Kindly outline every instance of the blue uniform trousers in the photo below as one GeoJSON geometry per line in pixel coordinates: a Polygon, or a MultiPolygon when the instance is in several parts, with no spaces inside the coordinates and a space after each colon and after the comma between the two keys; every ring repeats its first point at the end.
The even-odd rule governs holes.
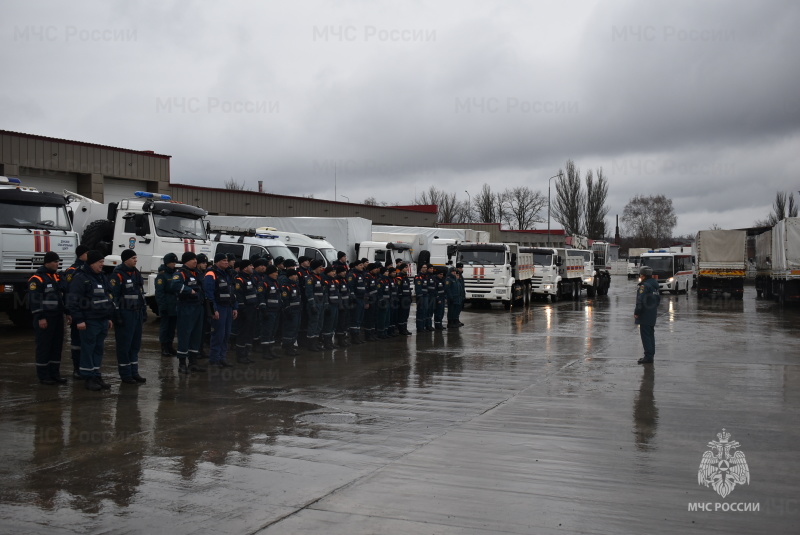
{"type": "Polygon", "coordinates": [[[359,333],[364,320],[364,315],[365,311],[364,306],[364,300],[359,298],[352,298],[350,304],[351,308],[350,319],[351,320],[349,328],[351,332],[358,334],[359,333]]]}
{"type": "Polygon", "coordinates": [[[652,361],[654,358],[655,348],[654,325],[643,325],[639,324],[640,335],[644,352],[644,361],[652,361]]]}
{"type": "Polygon", "coordinates": [[[186,358],[190,353],[197,354],[200,348],[203,334],[203,328],[205,313],[204,307],[200,303],[192,304],[183,304],[179,303],[177,308],[178,312],[176,324],[178,345],[177,348],[177,358],[186,358]]]}
{"type": "Polygon", "coordinates": [[[35,341],[36,345],[35,358],[37,377],[41,380],[60,378],[60,369],[61,355],[63,347],[64,327],[64,316],[60,315],[43,318],[47,320],[47,328],[41,329],[37,320],[33,322],[35,333],[35,341]]]}
{"type": "Polygon", "coordinates": [[[434,321],[435,325],[441,327],[442,325],[445,312],[445,300],[443,297],[440,301],[435,304],[434,315],[434,321]]]}
{"type": "Polygon", "coordinates": [[[85,378],[102,376],[100,372],[104,347],[104,343],[108,333],[109,325],[109,320],[105,319],[101,320],[85,320],[86,328],[81,334],[81,350],[80,375],[85,378]]]}
{"type": "Polygon", "coordinates": [[[260,343],[261,347],[268,346],[274,344],[281,311],[279,308],[269,309],[260,312],[260,343]]]}
{"type": "Polygon", "coordinates": [[[301,311],[299,306],[295,306],[284,309],[282,316],[282,346],[287,349],[293,346],[297,339],[298,335],[301,318],[301,311]]]}
{"type": "Polygon", "coordinates": [[[232,319],[232,307],[218,307],[219,319],[216,320],[212,318],[211,323],[212,331],[211,335],[209,359],[209,363],[218,363],[226,358],[233,320],[232,319]]]}
{"type": "Polygon", "coordinates": [[[338,309],[338,304],[333,306],[329,305],[325,307],[323,322],[321,331],[321,335],[325,338],[332,337],[338,323],[339,307],[338,309]]]}
{"type": "Polygon", "coordinates": [[[80,353],[81,345],[80,332],[77,328],[75,323],[73,322],[70,327],[70,342],[71,358],[73,362],[73,372],[79,372],[80,364],[80,353]]]}
{"type": "Polygon", "coordinates": [[[139,310],[119,310],[118,313],[123,322],[121,326],[115,327],[116,353],[119,374],[121,378],[132,377],[138,375],[138,356],[141,346],[142,333],[143,311],[139,310]]]}
{"type": "Polygon", "coordinates": [[[436,297],[434,296],[428,295],[427,302],[426,300],[427,306],[425,317],[425,325],[429,328],[433,328],[433,319],[436,306],[436,297]]]}
{"type": "Polygon", "coordinates": [[[160,316],[159,337],[160,344],[167,344],[172,345],[174,340],[177,326],[177,315],[166,315],[160,316]]]}
{"type": "Polygon", "coordinates": [[[428,307],[428,299],[426,295],[416,295],[416,326],[418,331],[424,331],[426,326],[426,318],[428,307]]]}
{"type": "Polygon", "coordinates": [[[324,307],[320,304],[313,304],[309,303],[307,309],[307,328],[306,335],[308,339],[314,339],[318,338],[322,330],[322,323],[324,320],[324,307]]]}

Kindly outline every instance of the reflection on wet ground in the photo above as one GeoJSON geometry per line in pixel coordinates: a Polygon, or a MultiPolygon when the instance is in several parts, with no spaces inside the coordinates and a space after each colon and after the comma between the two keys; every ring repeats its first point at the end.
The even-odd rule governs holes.
{"type": "MultiPolygon", "coordinates": [[[[636,366],[642,348],[632,318],[635,283],[616,277],[610,296],[551,304],[538,302],[526,310],[480,309],[463,313],[465,328],[246,366],[187,377],[177,375],[175,361],[158,356],[157,325],[147,325],[142,368],[148,384],[138,388],[116,383],[110,392],[92,393],[78,386],[40,387],[34,378],[31,336],[1,323],[0,438],[0,527],[8,533],[161,533],[557,533],[796,532],[799,516],[796,484],[800,372],[795,331],[800,311],[757,300],[749,287],[744,301],[699,301],[693,296],[664,295],[657,331],[656,366],[636,366]],[[707,445],[724,426],[740,444],[750,466],[751,480],[724,499],[697,483],[697,469],[707,445]],[[689,511],[695,503],[760,503],[759,512],[689,511]]],[[[113,357],[105,359],[105,373],[113,376],[113,357]]]]}

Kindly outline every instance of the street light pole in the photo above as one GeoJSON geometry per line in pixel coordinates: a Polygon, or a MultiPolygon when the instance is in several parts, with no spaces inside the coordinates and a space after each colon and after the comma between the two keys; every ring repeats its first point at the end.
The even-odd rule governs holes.
{"type": "MultiPolygon", "coordinates": [[[[468,203],[467,218],[471,218],[471,213],[470,215],[471,209],[471,196],[467,190],[463,190],[466,192],[468,196],[468,203]]],[[[467,221],[468,224],[471,221],[467,221]]]]}
{"type": "Polygon", "coordinates": [[[347,199],[348,204],[350,201],[348,196],[341,194],[342,195],[338,195],[340,196],[346,199],[347,199]]]}
{"type": "Polygon", "coordinates": [[[551,214],[551,182],[553,178],[561,177],[561,173],[553,176],[548,179],[548,248],[551,244],[550,228],[551,214]]]}

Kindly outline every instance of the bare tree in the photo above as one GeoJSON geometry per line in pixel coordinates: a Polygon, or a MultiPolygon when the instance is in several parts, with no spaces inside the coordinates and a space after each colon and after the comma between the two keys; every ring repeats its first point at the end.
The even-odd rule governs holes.
{"type": "Polygon", "coordinates": [[[427,191],[423,191],[414,201],[414,205],[437,205],[437,221],[440,223],[450,223],[455,221],[459,211],[459,205],[454,191],[449,193],[438,189],[432,185],[427,191]]]}
{"type": "Polygon", "coordinates": [[[363,202],[364,205],[377,206],[379,205],[378,200],[377,202],[376,198],[371,196],[371,197],[366,198],[363,202]]]}
{"type": "Polygon", "coordinates": [[[535,223],[543,221],[539,214],[548,201],[540,191],[534,191],[527,187],[516,187],[504,192],[506,207],[505,220],[508,227],[513,229],[526,230],[531,229],[535,223]]]}
{"type": "Polygon", "coordinates": [[[224,181],[224,185],[225,189],[229,190],[244,191],[246,190],[245,181],[243,180],[240,182],[231,177],[230,179],[224,181]]]}
{"type": "Polygon", "coordinates": [[[580,171],[571,159],[566,161],[566,172],[559,170],[560,177],[556,180],[556,193],[554,205],[554,219],[561,224],[567,235],[582,234],[582,218],[584,211],[585,196],[581,187],[580,171]]]}
{"type": "Polygon", "coordinates": [[[779,221],[787,217],[798,217],[798,208],[795,202],[793,193],[788,193],[780,191],[776,193],[772,212],[764,219],[755,221],[753,225],[756,227],[772,227],[779,221]]]}
{"type": "Polygon", "coordinates": [[[591,239],[602,239],[606,234],[606,217],[609,210],[606,204],[608,193],[608,184],[603,172],[602,166],[597,169],[597,180],[595,183],[592,171],[590,169],[586,175],[586,205],[584,221],[584,226],[587,237],[591,239]]]}
{"type": "Polygon", "coordinates": [[[493,192],[488,184],[484,183],[481,190],[474,198],[473,203],[476,216],[480,222],[493,223],[501,223],[506,220],[507,207],[506,206],[506,195],[503,193],[497,193],[493,192]]]}
{"type": "Polygon", "coordinates": [[[663,195],[651,196],[638,195],[632,198],[624,208],[622,220],[627,232],[635,241],[637,246],[652,246],[654,241],[656,247],[660,246],[672,235],[672,231],[677,223],[677,217],[674,211],[672,200],[663,195]]]}

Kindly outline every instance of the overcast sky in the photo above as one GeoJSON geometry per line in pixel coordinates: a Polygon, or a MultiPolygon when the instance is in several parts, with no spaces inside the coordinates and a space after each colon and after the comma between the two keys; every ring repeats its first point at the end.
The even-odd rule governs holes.
{"type": "Polygon", "coordinates": [[[665,194],[673,199],[678,218],[676,234],[692,233],[718,223],[723,228],[747,226],[767,215],[777,190],[800,190],[800,3],[793,1],[723,1],[613,2],[415,1],[89,2],[39,2],[6,0],[0,6],[0,56],[4,75],[0,90],[0,129],[170,154],[172,182],[220,187],[231,177],[254,189],[262,179],[268,192],[361,202],[368,197],[405,204],[432,184],[466,198],[487,183],[496,189],[526,185],[547,194],[548,179],[571,157],[583,172],[601,167],[609,178],[610,225],[633,195],[665,194]]]}

